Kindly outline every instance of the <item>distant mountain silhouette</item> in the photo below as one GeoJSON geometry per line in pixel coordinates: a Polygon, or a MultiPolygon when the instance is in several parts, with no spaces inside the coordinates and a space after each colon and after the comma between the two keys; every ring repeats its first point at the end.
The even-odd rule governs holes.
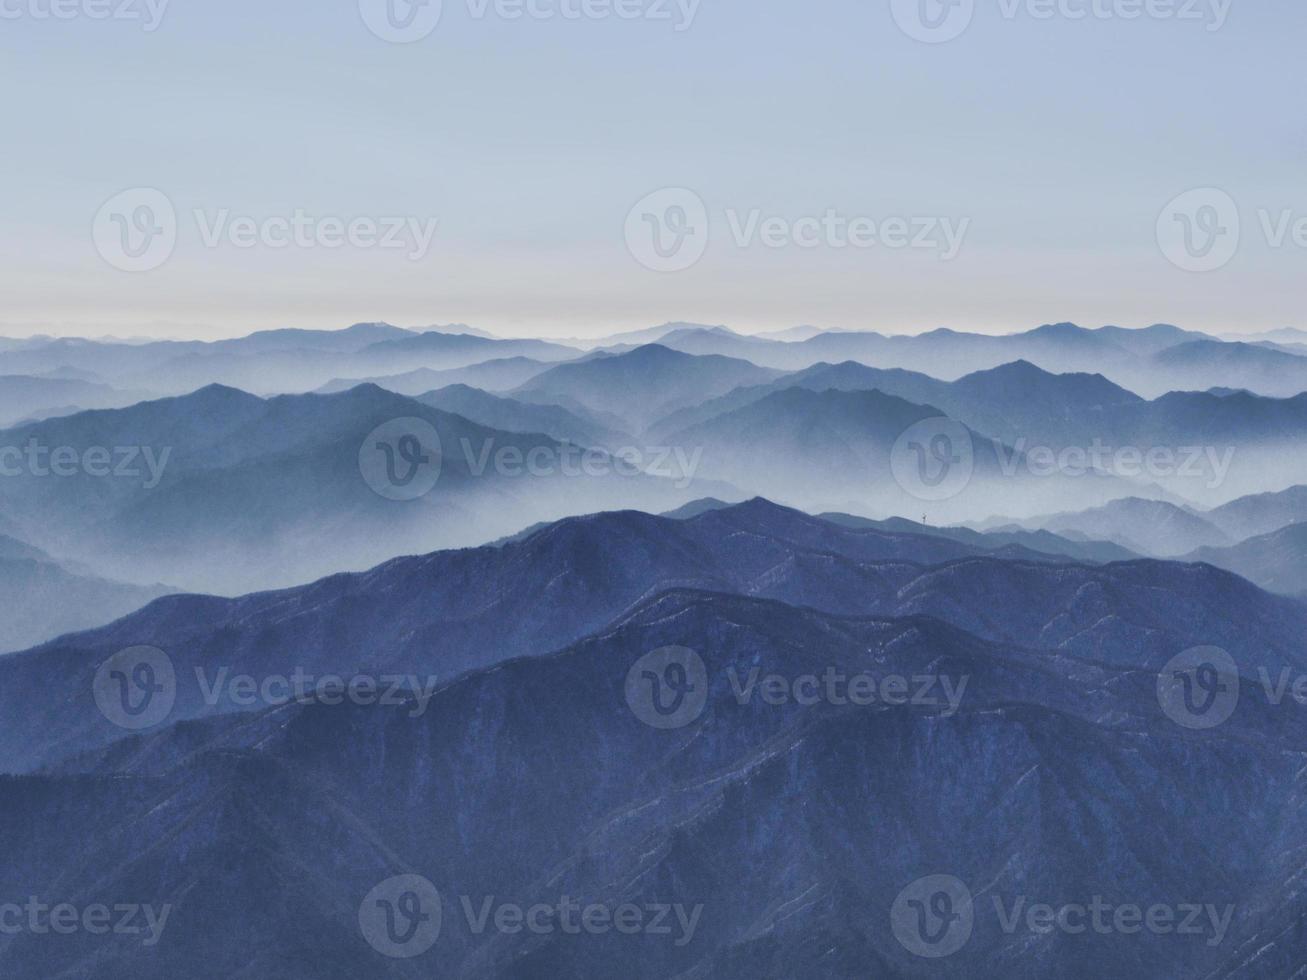
{"type": "Polygon", "coordinates": [[[654,433],[669,433],[757,401],[769,394],[794,386],[812,390],[877,390],[915,403],[933,405],[975,430],[1013,444],[1020,440],[1032,445],[1088,445],[1094,436],[1111,440],[1120,426],[1116,419],[1127,407],[1141,404],[1144,400],[1097,375],[1053,375],[1022,360],[970,375],[949,383],[913,371],[873,368],[851,361],[833,365],[820,364],[764,385],[740,388],[725,396],[670,415],[655,426],[654,433]]]}
{"type": "Polygon", "coordinates": [[[1307,480],[1307,465],[1294,450],[1307,436],[1307,395],[1279,400],[1245,393],[1174,392],[1148,402],[1098,375],[1054,375],[1022,360],[946,382],[914,372],[873,368],[853,362],[818,365],[762,385],[744,386],[723,396],[672,413],[651,427],[650,439],[673,440],[680,431],[746,407],[787,388],[852,391],[877,390],[922,405],[930,405],[982,435],[1024,453],[1098,452],[1103,466],[1116,475],[1158,485],[1166,491],[1210,506],[1238,493],[1264,486],[1269,476],[1274,482],[1307,480]],[[1144,459],[1156,449],[1164,464],[1145,469],[1144,459]]]}
{"type": "Polygon", "coordinates": [[[216,382],[261,394],[315,390],[335,378],[372,377],[400,374],[424,368],[438,370],[462,368],[490,360],[525,356],[549,362],[567,360],[583,353],[576,349],[539,340],[503,340],[476,335],[432,331],[417,333],[383,324],[361,324],[344,331],[277,331],[216,343],[166,341],[142,344],[56,341],[30,348],[0,352],[0,373],[32,374],[58,367],[92,370],[114,385],[178,395],[216,382]]]}
{"type": "Polygon", "coordinates": [[[709,497],[689,502],[681,507],[665,513],[660,516],[681,520],[689,519],[716,510],[726,510],[735,504],[715,498],[709,497]]]}
{"type": "MultiPolygon", "coordinates": [[[[263,394],[316,389],[337,379],[373,379],[425,369],[442,371],[466,368],[485,361],[524,357],[548,362],[574,359],[596,346],[620,353],[650,343],[696,355],[718,355],[747,360],[761,367],[790,371],[846,361],[919,372],[948,381],[1023,359],[1051,373],[1098,374],[1144,397],[1156,397],[1173,390],[1205,390],[1216,387],[1243,387],[1266,396],[1287,397],[1307,391],[1307,361],[1286,336],[1278,349],[1253,343],[1227,341],[1164,324],[1137,330],[1114,327],[1087,329],[1065,322],[1007,335],[984,335],[941,329],[910,336],[887,336],[870,332],[801,330],[776,337],[742,335],[725,327],[675,323],[605,338],[559,342],[495,338],[460,324],[417,332],[383,324],[360,324],[343,331],[276,330],[213,343],[172,341],[139,343],[44,338],[12,343],[0,349],[0,373],[32,375],[59,369],[93,371],[112,386],[178,393],[218,382],[263,394]]],[[[477,383],[470,377],[443,379],[443,383],[477,383]]]]}
{"type": "Polygon", "coordinates": [[[0,434],[0,444],[66,446],[80,453],[91,447],[147,447],[165,463],[154,487],[138,458],[136,479],[92,477],[83,472],[57,479],[24,473],[0,481],[0,505],[19,523],[22,538],[88,564],[110,577],[143,582],[168,581],[193,589],[231,593],[306,581],[332,571],[365,568],[392,556],[446,546],[480,543],[517,530],[525,524],[591,510],[634,505],[660,511],[703,494],[687,475],[666,470],[647,477],[609,462],[582,469],[552,437],[495,430],[366,384],[337,395],[283,396],[266,400],[229,388],[210,387],[184,397],[144,403],[124,410],[85,413],[0,434]],[[404,417],[419,419],[436,429],[442,449],[438,479],[430,492],[413,501],[383,499],[367,485],[359,468],[359,452],[371,430],[404,417]]]}
{"type": "Polygon", "coordinates": [[[1235,541],[1268,533],[1295,523],[1307,522],[1307,486],[1298,485],[1279,492],[1265,493],[1239,498],[1205,513],[1204,518],[1215,524],[1235,541]]]}
{"type": "Polygon", "coordinates": [[[369,383],[393,392],[411,397],[454,384],[464,384],[491,392],[507,390],[518,387],[551,367],[550,363],[523,357],[512,357],[487,361],[461,368],[439,371],[424,368],[397,375],[352,379],[333,379],[313,393],[330,394],[348,390],[360,384],[369,383]]]}
{"type": "Polygon", "coordinates": [[[1164,557],[1177,557],[1203,546],[1229,543],[1228,536],[1204,516],[1184,509],[1166,501],[1124,498],[1087,511],[1061,514],[1028,522],[1032,526],[1062,534],[1073,533],[1090,538],[1113,541],[1138,553],[1164,557]]]}
{"type": "Polygon", "coordinates": [[[762,332],[754,335],[763,339],[787,342],[793,342],[807,340],[824,332],[837,332],[835,331],[827,331],[814,326],[801,325],[780,330],[762,332]]]}
{"type": "Polygon", "coordinates": [[[1290,397],[1307,391],[1307,359],[1294,354],[1262,348],[1251,344],[1221,342],[1209,339],[1188,342],[1160,352],[1153,358],[1152,364],[1161,373],[1163,381],[1178,376],[1194,380],[1189,387],[1202,388],[1217,385],[1246,388],[1260,394],[1278,397],[1290,397]]]}
{"type": "Polygon", "coordinates": [[[578,339],[563,341],[570,345],[592,347],[596,349],[605,348],[624,350],[649,344],[656,344],[669,334],[682,333],[698,330],[732,333],[728,328],[720,325],[716,326],[678,321],[670,322],[654,327],[617,333],[602,337],[583,340],[578,339]]]}
{"type": "Polygon", "coordinates": [[[1023,452],[964,425],[952,431],[967,434],[969,475],[954,493],[932,502],[901,482],[896,467],[916,465],[900,440],[916,425],[947,417],[938,406],[913,403],[877,390],[815,390],[792,386],[672,433],[658,430],[657,438],[702,454],[700,475],[815,511],[848,511],[852,502],[862,516],[917,515],[929,509],[933,522],[955,522],[987,516],[1018,501],[1025,507],[1053,506],[1071,498],[1095,505],[1132,492],[1147,493],[1147,486],[1096,473],[1064,478],[1059,472],[1045,474],[1025,464],[1023,452]]]}
{"type": "Polygon", "coordinates": [[[1150,399],[1172,390],[1204,390],[1221,385],[1238,386],[1272,397],[1288,397],[1307,391],[1307,359],[1288,352],[1218,339],[1165,324],[1137,330],[1114,327],[1087,329],[1068,323],[1057,323],[1018,333],[1002,335],[979,335],[943,329],[912,336],[889,336],[865,332],[823,333],[802,341],[787,343],[759,338],[726,337],[704,330],[663,337],[661,343],[694,353],[715,353],[747,358],[760,365],[796,371],[821,363],[858,362],[885,368],[899,368],[949,380],[1018,360],[1026,360],[1049,372],[1100,374],[1119,385],[1150,399]]]}
{"type": "Polygon", "coordinates": [[[679,409],[658,420],[649,430],[650,438],[665,438],[677,432],[756,403],[771,395],[792,388],[820,391],[830,390],[853,391],[875,390],[920,404],[935,404],[946,397],[948,384],[923,374],[895,369],[884,370],[848,361],[840,364],[818,364],[804,370],[786,374],[768,383],[741,386],[720,397],[706,399],[696,404],[679,409]]]}
{"type": "Polygon", "coordinates": [[[511,393],[515,397],[539,402],[568,404],[568,399],[593,411],[619,416],[637,431],[677,408],[725,393],[739,386],[772,380],[779,372],[762,369],[746,361],[719,356],[693,356],[658,345],[646,345],[630,352],[589,358],[574,364],[563,364],[534,378],[511,393]]]}
{"type": "Polygon", "coordinates": [[[1288,525],[1268,533],[1256,536],[1227,547],[1201,547],[1185,556],[1183,560],[1208,563],[1235,572],[1271,592],[1307,597],[1307,522],[1288,525]]]}
{"type": "Polygon", "coordinates": [[[22,650],[64,634],[86,629],[116,620],[170,591],[162,587],[141,587],[103,580],[78,569],[65,567],[44,552],[4,535],[0,535],[0,605],[4,610],[3,623],[0,627],[0,654],[22,650]]]}
{"type": "Polygon", "coordinates": [[[75,379],[8,375],[0,377],[0,428],[16,424],[25,420],[87,409],[125,407],[149,396],[143,392],[119,391],[104,384],[75,379]]]}
{"type": "Polygon", "coordinates": [[[892,533],[922,534],[941,537],[1001,553],[1008,548],[1021,549],[1026,555],[1037,554],[1079,562],[1104,563],[1134,560],[1141,556],[1119,545],[1101,541],[1069,539],[1043,530],[1031,531],[1020,528],[996,528],[983,532],[961,526],[934,526],[900,518],[877,521],[845,514],[828,513],[819,515],[824,520],[852,527],[872,528],[892,533]]]}
{"type": "Polygon", "coordinates": [[[526,433],[537,432],[546,434],[554,439],[591,447],[619,448],[631,441],[630,436],[607,427],[594,418],[583,417],[557,405],[523,403],[507,397],[498,397],[465,385],[452,385],[416,396],[417,401],[488,427],[504,431],[526,433]]]}

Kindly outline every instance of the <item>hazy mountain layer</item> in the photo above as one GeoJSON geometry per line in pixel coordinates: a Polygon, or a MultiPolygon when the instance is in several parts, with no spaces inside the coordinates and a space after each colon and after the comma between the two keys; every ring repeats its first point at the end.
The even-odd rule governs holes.
{"type": "Polygon", "coordinates": [[[234,593],[303,582],[334,571],[366,568],[390,557],[491,540],[534,521],[628,505],[662,511],[712,489],[695,484],[693,468],[672,456],[621,461],[561,445],[552,437],[498,431],[368,385],[335,396],[283,396],[267,400],[215,386],[181,398],[52,420],[0,435],[0,443],[68,449],[78,461],[90,451],[109,451],[109,473],[78,466],[68,476],[51,476],[49,455],[0,482],[0,504],[19,525],[21,537],[49,550],[91,565],[102,574],[135,582],[169,581],[194,590],[234,593]],[[419,477],[412,500],[382,496],[389,477],[374,443],[380,426],[403,427],[390,437],[394,478],[419,477]],[[403,435],[415,423],[436,434],[440,444],[405,461],[403,435]],[[134,475],[118,475],[125,461],[134,475]]]}
{"type": "Polygon", "coordinates": [[[1206,562],[1233,571],[1269,591],[1307,597],[1307,523],[1298,523],[1225,547],[1202,547],[1185,556],[1185,560],[1206,562]]]}
{"type": "Polygon", "coordinates": [[[229,699],[207,704],[194,668],[227,666],[232,674],[289,674],[297,667],[316,675],[365,672],[450,678],[509,659],[554,651],[600,629],[635,604],[668,589],[687,588],[763,597],[839,615],[933,616],[990,640],[1048,649],[1126,667],[1159,667],[1170,655],[1193,645],[1218,644],[1267,664],[1298,663],[1307,607],[1265,594],[1237,577],[1214,568],[1144,561],[1107,565],[1064,564],[1011,547],[991,553],[942,538],[844,527],[758,501],[681,520],[626,512],[571,519],[507,545],[396,560],[362,575],[337,575],[306,587],[230,600],[196,596],[167,597],[112,625],[0,661],[0,707],[22,723],[7,733],[9,765],[23,770],[112,741],[122,733],[94,710],[90,681],[101,662],[124,648],[153,645],[172,657],[180,680],[173,720],[244,709],[229,699]],[[51,678],[59,678],[60,696],[50,697],[51,678]]]}
{"type": "Polygon", "coordinates": [[[5,611],[0,626],[0,654],[22,650],[64,634],[87,629],[118,619],[171,590],[160,587],[135,586],[101,579],[81,569],[65,567],[41,551],[0,535],[0,607],[5,611]]]}
{"type": "Polygon", "coordinates": [[[611,414],[626,420],[632,429],[639,432],[655,420],[679,408],[721,395],[742,385],[755,384],[773,379],[779,372],[762,369],[746,361],[713,355],[696,357],[651,344],[623,354],[598,356],[559,366],[532,379],[512,393],[516,396],[534,401],[559,404],[578,403],[594,411],[611,414]]]}

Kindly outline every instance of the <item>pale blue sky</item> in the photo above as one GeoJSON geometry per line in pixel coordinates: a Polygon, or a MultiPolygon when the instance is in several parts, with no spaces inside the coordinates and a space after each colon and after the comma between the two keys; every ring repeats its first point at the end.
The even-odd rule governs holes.
{"type": "MultiPolygon", "coordinates": [[[[375,318],[408,325],[461,321],[506,334],[587,335],[684,318],[761,331],[798,324],[911,332],[942,326],[1003,332],[1057,320],[1134,325],[1163,321],[1222,332],[1302,326],[1307,247],[1268,245],[1257,211],[1307,218],[1307,129],[1303,99],[1307,5],[1298,0],[1234,0],[1219,31],[1209,0],[1194,5],[1202,20],[1034,17],[1041,0],[978,0],[970,28],[948,43],[923,44],[898,29],[888,0],[702,0],[687,30],[665,21],[475,18],[465,0],[448,0],[431,36],[406,46],[382,42],[365,27],[357,0],[173,0],[151,34],[137,21],[37,18],[51,0],[0,0],[0,57],[4,221],[0,233],[0,333],[86,329],[207,337],[277,326],[337,326],[375,318]],[[440,219],[431,250],[416,262],[399,250],[205,246],[194,210],[263,219],[302,210],[316,216],[440,219]],[[956,259],[925,249],[737,246],[726,213],[763,216],[942,217],[970,222],[956,259]],[[691,188],[706,202],[712,232],[704,259],[685,271],[653,273],[635,261],[622,238],[628,210],[647,193],[667,186],[691,188]],[[1169,262],[1156,243],[1157,216],[1178,193],[1211,185],[1237,200],[1244,228],[1238,253],[1218,272],[1186,273],[1169,262]],[[91,224],[108,198],[135,186],[162,189],[180,214],[176,252],[152,272],[124,273],[97,255],[91,224]]],[[[1096,0],[1113,14],[1143,0],[1096,0]]]]}

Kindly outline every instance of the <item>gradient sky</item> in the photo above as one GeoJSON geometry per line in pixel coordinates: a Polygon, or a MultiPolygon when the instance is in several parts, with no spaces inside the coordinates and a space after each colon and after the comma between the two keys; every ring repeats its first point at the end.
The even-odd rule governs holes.
{"type": "MultiPolygon", "coordinates": [[[[0,334],[109,332],[207,338],[281,326],[334,327],[376,319],[407,325],[457,322],[518,335],[590,335],[684,319],[764,331],[802,323],[909,333],[941,326],[1003,333],[1059,320],[1138,326],[1160,321],[1224,333],[1307,325],[1303,304],[1307,248],[1266,242],[1257,210],[1307,217],[1306,5],[1300,0],[1234,0],[1219,31],[1208,0],[1195,4],[1201,19],[1033,17],[1042,0],[978,0],[969,29],[948,43],[924,44],[899,30],[889,0],[703,0],[686,31],[667,21],[475,18],[465,0],[446,0],[438,28],[416,44],[386,44],[366,28],[356,0],[172,0],[155,32],[134,21],[40,18],[51,0],[0,0],[0,115],[8,138],[0,162],[6,201],[0,237],[0,334]],[[433,249],[419,262],[390,250],[204,247],[193,210],[259,217],[291,215],[439,218],[433,249]],[[946,262],[929,250],[736,247],[727,228],[725,209],[781,216],[946,217],[971,221],[959,256],[946,262]],[[704,259],[683,272],[653,273],[633,259],[622,236],[629,209],[647,193],[670,185],[691,188],[708,204],[712,236],[704,259]],[[99,208],[118,192],[139,186],[164,190],[181,215],[174,255],[151,272],[123,273],[97,255],[90,228],[99,208]],[[1157,216],[1178,193],[1212,185],[1237,200],[1244,228],[1238,254],[1220,271],[1188,273],[1170,263],[1157,245],[1157,216]]],[[[1144,0],[1095,0],[1114,15],[1144,0]]]]}

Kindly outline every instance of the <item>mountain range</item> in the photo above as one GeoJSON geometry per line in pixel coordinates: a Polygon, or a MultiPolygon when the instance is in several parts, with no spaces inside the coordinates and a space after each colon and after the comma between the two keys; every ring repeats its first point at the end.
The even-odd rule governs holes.
{"type": "Polygon", "coordinates": [[[914,338],[800,328],[767,337],[686,322],[589,341],[504,340],[461,325],[410,330],[374,322],[339,332],[276,330],[218,343],[31,340],[0,345],[0,400],[17,422],[0,432],[0,605],[0,836],[0,978],[559,978],[1165,977],[1243,980],[1296,976],[1302,965],[1303,744],[1307,743],[1307,466],[1300,461],[1307,411],[1295,334],[1226,341],[1164,325],[1140,331],[1059,324],[1001,338],[939,330],[914,338]],[[144,902],[147,933],[11,929],[36,901],[81,909],[144,902]],[[1094,908],[1199,928],[1073,929],[1094,908]],[[1076,469],[1071,454],[1100,444],[1104,459],[1076,469]]]}
{"type": "MultiPolygon", "coordinates": [[[[988,640],[1041,647],[1141,668],[1160,666],[1168,647],[1206,636],[1211,643],[1250,644],[1260,658],[1295,663],[1294,629],[1307,624],[1307,608],[1262,593],[1229,573],[1146,560],[1106,564],[1081,564],[1007,543],[991,550],[932,535],[897,533],[837,524],[758,499],[682,520],[626,511],[566,519],[508,544],[397,559],[365,573],[333,576],[308,586],[232,599],[181,595],[166,597],[103,629],[62,638],[24,655],[0,660],[0,703],[16,708],[53,674],[62,678],[67,694],[26,711],[28,731],[12,733],[11,765],[19,766],[24,744],[28,769],[111,741],[117,730],[106,722],[88,725],[89,676],[103,659],[123,648],[152,645],[170,654],[182,676],[205,664],[226,664],[234,672],[288,672],[297,666],[316,674],[370,671],[449,677],[575,643],[657,593],[680,588],[771,599],[836,615],[935,616],[988,640]],[[1141,647],[1116,646],[1122,631],[1149,635],[1141,647]],[[1020,612],[995,598],[996,591],[1022,595],[1020,612]],[[1184,622],[1167,623],[1183,607],[1184,622]]],[[[193,686],[179,695],[176,718],[213,714],[193,686]]]]}
{"type": "Polygon", "coordinates": [[[1034,528],[1078,541],[1109,540],[1140,554],[1205,561],[1235,571],[1273,591],[1301,594],[1307,579],[1294,580],[1292,570],[1300,566],[1302,558],[1292,551],[1302,541],[1291,529],[1307,522],[1307,487],[1299,485],[1277,492],[1242,497],[1206,511],[1159,500],[1123,498],[1091,510],[1036,517],[1011,526],[1002,517],[979,523],[976,528],[985,532],[985,540],[997,540],[1001,533],[1031,533],[1034,528]],[[1258,556],[1269,558],[1274,554],[1278,561],[1259,569],[1258,556]]]}
{"type": "Polygon", "coordinates": [[[7,427],[31,420],[58,415],[66,415],[89,409],[123,407],[142,401],[147,395],[142,392],[119,391],[105,384],[79,378],[16,375],[0,377],[0,427],[7,427]]]}
{"type": "Polygon", "coordinates": [[[62,565],[44,552],[0,533],[0,605],[5,610],[3,630],[0,634],[0,654],[21,650],[59,635],[87,629],[118,619],[171,590],[162,586],[144,587],[104,580],[84,569],[62,565]]]}
{"type": "Polygon", "coordinates": [[[755,501],[680,520],[624,512],[567,520],[505,547],[408,559],[299,590],[237,600],[170,597],[115,625],[0,661],[6,717],[21,703],[23,731],[6,730],[13,775],[6,778],[0,825],[11,852],[0,873],[0,893],[92,902],[129,894],[172,910],[160,943],[77,933],[56,944],[26,933],[0,947],[6,975],[33,975],[174,976],[564,976],[710,977],[807,976],[945,976],[1264,976],[1292,969],[1294,921],[1304,910],[1297,879],[1302,719],[1255,696],[1256,666],[1301,670],[1306,608],[1205,566],[1148,561],[1092,566],[946,553],[956,542],[847,528],[755,501]],[[348,674],[365,665],[438,671],[444,679],[426,705],[288,704],[196,715],[185,697],[172,721],[135,736],[97,726],[87,680],[107,654],[136,641],[169,651],[185,688],[191,665],[268,673],[293,665],[348,674]],[[1069,933],[1003,925],[1008,906],[1094,901],[1116,906],[1199,902],[1228,912],[1219,935],[1069,933]],[[1186,731],[1165,715],[1156,697],[1157,669],[1181,648],[1222,643],[1249,679],[1237,712],[1218,730],[1186,731]],[[381,957],[359,932],[360,910],[379,882],[419,874],[438,888],[443,924],[433,949],[412,960],[381,957]],[[922,961],[903,946],[892,909],[912,882],[944,873],[975,896],[971,939],[945,960],[922,961]],[[624,689],[629,668],[669,644],[695,648],[708,681],[700,710],[679,729],[642,724],[624,689]],[[553,930],[478,930],[475,911],[487,903],[559,907],[565,901],[682,910],[670,931],[563,933],[561,912],[544,914],[553,930]],[[860,705],[742,697],[739,684],[757,670],[786,679],[839,673],[941,680],[934,697],[860,705]],[[468,595],[493,601],[469,610],[468,595]]]}
{"type": "MultiPolygon", "coordinates": [[[[1088,329],[1064,322],[1001,336],[940,329],[917,335],[888,336],[876,333],[804,327],[774,335],[743,335],[726,327],[679,323],[607,337],[556,342],[495,338],[465,325],[409,329],[367,322],[342,330],[273,330],[213,343],[168,341],[137,342],[36,338],[0,346],[0,374],[35,375],[62,368],[90,371],[112,386],[175,395],[216,382],[262,394],[309,391],[347,379],[370,380],[422,370],[449,371],[471,367],[481,362],[522,357],[549,363],[577,359],[589,352],[623,353],[650,343],[692,354],[725,356],[749,361],[762,368],[791,371],[846,361],[919,372],[947,381],[1023,359],[1053,373],[1101,374],[1114,383],[1149,399],[1174,391],[1203,391],[1219,387],[1242,388],[1269,397],[1291,397],[1307,390],[1307,362],[1285,334],[1279,349],[1241,340],[1227,340],[1163,324],[1141,329],[1110,327],[1088,329]]],[[[445,378],[429,387],[477,382],[466,376],[445,378]]]]}
{"type": "Polygon", "coordinates": [[[623,419],[633,431],[642,431],[652,422],[687,405],[718,396],[744,385],[753,385],[776,378],[780,372],[760,368],[747,361],[715,355],[695,356],[655,344],[643,346],[621,355],[604,354],[557,366],[533,378],[511,392],[514,397],[536,403],[579,404],[588,410],[623,419]]]}
{"type": "Polygon", "coordinates": [[[359,324],[342,331],[273,331],[215,343],[163,341],[135,344],[63,340],[33,347],[0,352],[0,373],[29,374],[63,366],[94,371],[112,385],[143,389],[160,394],[180,394],[217,383],[261,394],[310,391],[338,378],[394,375],[421,369],[444,370],[463,368],[489,360],[523,357],[549,362],[570,359],[584,353],[573,348],[536,340],[501,340],[470,333],[433,331],[417,332],[382,324],[359,324]]]}
{"type": "Polygon", "coordinates": [[[1240,387],[1271,397],[1290,397],[1307,390],[1307,361],[1294,353],[1217,339],[1164,324],[1136,330],[1116,327],[1086,329],[1070,323],[1058,323],[1019,333],[1000,335],[971,334],[942,329],[905,337],[862,332],[826,332],[801,341],[786,343],[737,335],[719,328],[673,331],[658,339],[662,345],[697,354],[720,354],[748,359],[762,366],[795,371],[821,363],[854,362],[921,372],[945,380],[1023,359],[1053,373],[1097,373],[1145,397],[1156,397],[1175,390],[1204,390],[1218,386],[1240,387]]]}
{"type": "Polygon", "coordinates": [[[83,469],[59,478],[26,467],[0,481],[0,504],[13,518],[21,538],[61,558],[83,563],[105,576],[137,583],[168,581],[187,588],[229,593],[294,584],[334,571],[364,568],[393,556],[486,541],[520,529],[524,524],[590,509],[634,505],[661,511],[709,491],[684,473],[645,474],[599,453],[584,458],[548,435],[500,431],[366,384],[336,395],[292,395],[265,399],[216,385],[187,396],[35,423],[0,435],[0,445],[67,447],[79,458],[98,447],[113,450],[114,470],[131,454],[136,476],[95,476],[83,469]],[[430,427],[440,438],[431,492],[409,500],[387,499],[370,487],[359,463],[366,438],[379,427],[405,418],[430,427]]]}

